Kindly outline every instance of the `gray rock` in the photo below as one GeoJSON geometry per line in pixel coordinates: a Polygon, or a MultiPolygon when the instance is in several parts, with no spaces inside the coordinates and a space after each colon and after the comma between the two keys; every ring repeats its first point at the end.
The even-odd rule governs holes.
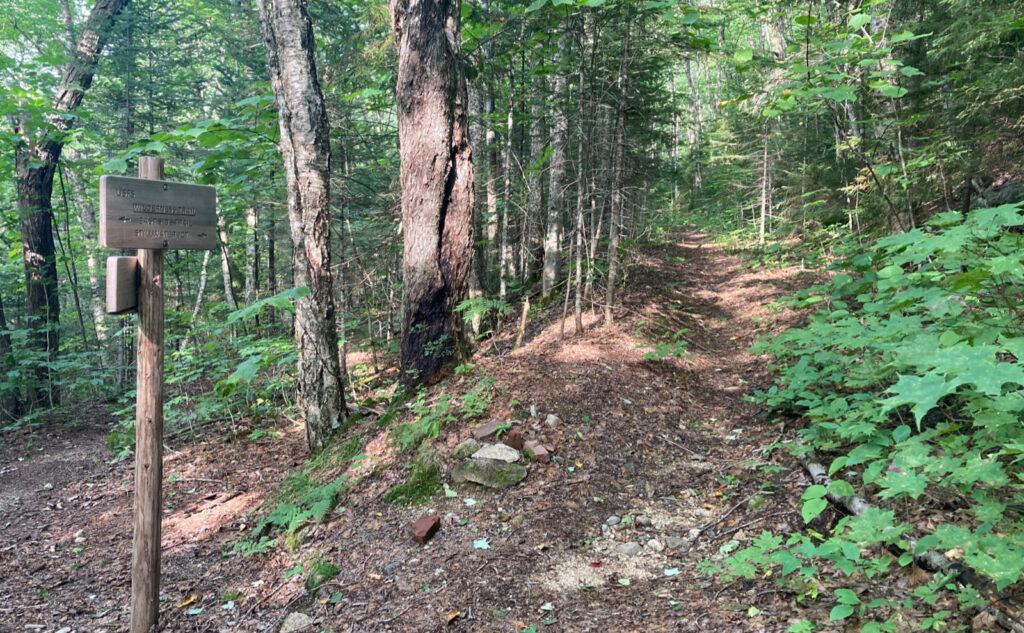
{"type": "Polygon", "coordinates": [[[564,462],[564,458],[562,456],[556,455],[552,457],[552,461],[556,463],[562,463],[564,462]]]}
{"type": "Polygon", "coordinates": [[[536,405],[530,405],[530,417],[533,418],[537,418],[539,414],[536,405]]]}
{"type": "Polygon", "coordinates": [[[309,629],[314,622],[313,618],[305,614],[298,612],[293,612],[286,617],[280,629],[280,633],[297,633],[309,629]]]}
{"type": "Polygon", "coordinates": [[[527,476],[527,468],[523,465],[488,459],[473,458],[462,462],[455,467],[452,472],[453,481],[457,483],[472,482],[493,489],[506,489],[522,481],[527,476]]]}
{"type": "Polygon", "coordinates": [[[656,539],[650,539],[647,543],[647,547],[652,550],[659,553],[663,551],[666,547],[661,542],[656,539]]]}
{"type": "Polygon", "coordinates": [[[385,574],[389,574],[393,572],[401,566],[401,562],[395,561],[397,562],[392,562],[386,565],[383,570],[385,574]]]}
{"type": "Polygon", "coordinates": [[[633,542],[629,542],[625,543],[621,543],[615,546],[615,551],[626,556],[635,556],[642,552],[642,548],[640,544],[633,542]]]}
{"type": "Polygon", "coordinates": [[[521,454],[518,450],[503,444],[489,444],[483,446],[471,455],[474,460],[482,459],[495,460],[508,463],[513,463],[519,461],[521,454]]]}
{"type": "Polygon", "coordinates": [[[508,425],[507,421],[495,419],[477,426],[472,433],[474,439],[478,440],[482,440],[496,433],[501,427],[508,425]]]}
{"type": "Polygon", "coordinates": [[[610,526],[616,525],[620,523],[621,518],[615,515],[612,515],[607,519],[605,523],[610,526]]]}
{"type": "Polygon", "coordinates": [[[458,444],[454,449],[451,454],[452,459],[460,460],[471,457],[475,453],[482,447],[479,442],[473,438],[469,438],[458,444]]]}
{"type": "Polygon", "coordinates": [[[696,540],[701,535],[702,531],[700,528],[693,528],[688,531],[688,537],[690,541],[696,540]]]}
{"type": "Polygon", "coordinates": [[[666,538],[665,544],[668,549],[680,551],[688,548],[690,544],[690,541],[684,538],[676,536],[670,536],[666,538]]]}
{"type": "Polygon", "coordinates": [[[549,427],[554,427],[561,423],[560,419],[557,415],[553,414],[548,414],[545,419],[545,424],[549,427]]]}
{"type": "Polygon", "coordinates": [[[611,528],[607,525],[606,524],[602,524],[601,526],[601,530],[603,535],[607,535],[611,532],[611,528]]]}
{"type": "Polygon", "coordinates": [[[637,515],[634,520],[634,524],[638,527],[650,527],[653,525],[651,519],[645,515],[637,515]]]}

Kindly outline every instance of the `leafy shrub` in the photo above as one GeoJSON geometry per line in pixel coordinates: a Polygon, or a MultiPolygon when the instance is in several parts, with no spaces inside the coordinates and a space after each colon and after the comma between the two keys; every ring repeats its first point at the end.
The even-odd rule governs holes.
{"type": "MultiPolygon", "coordinates": [[[[868,252],[856,252],[835,264],[832,279],[789,298],[788,304],[812,311],[807,325],[757,343],[752,351],[769,353],[783,364],[777,384],[755,398],[777,410],[797,410],[808,422],[797,450],[813,450],[832,459],[828,474],[843,473],[832,484],[837,495],[854,494],[853,480],[886,503],[904,501],[916,508],[923,499],[951,499],[962,508],[954,523],[949,513],[932,515],[938,525],[917,540],[916,553],[928,548],[962,551],[962,563],[1003,590],[1018,581],[1024,569],[1024,522],[1017,509],[1024,500],[1024,477],[1019,472],[1024,456],[1024,246],[1024,217],[1014,205],[974,211],[965,218],[955,212],[939,215],[925,228],[880,239],[868,252]]],[[[705,572],[748,578],[760,567],[778,567],[782,582],[807,587],[825,565],[849,574],[861,571],[869,578],[888,570],[890,545],[908,550],[907,539],[917,528],[898,521],[895,511],[878,507],[856,517],[842,518],[829,537],[795,533],[785,542],[766,533],[750,547],[727,553],[720,565],[704,563],[705,572]]],[[[832,620],[911,608],[914,599],[932,605],[941,589],[957,589],[961,607],[978,605],[978,596],[970,587],[959,589],[941,575],[903,602],[884,596],[866,601],[846,589],[836,589],[832,620]]],[[[824,486],[810,486],[801,501],[804,519],[808,522],[824,510],[824,486]]],[[[950,612],[938,612],[926,620],[928,627],[940,627],[950,612]]],[[[864,631],[892,630],[892,620],[866,624],[864,631]]],[[[910,565],[914,558],[909,551],[897,559],[900,565],[910,565]]]]}

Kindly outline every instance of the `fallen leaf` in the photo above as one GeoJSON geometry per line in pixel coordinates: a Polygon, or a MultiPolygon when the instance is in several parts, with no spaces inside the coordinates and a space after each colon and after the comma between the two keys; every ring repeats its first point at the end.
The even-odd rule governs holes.
{"type": "Polygon", "coordinates": [[[476,501],[474,499],[470,498],[465,498],[464,501],[465,505],[470,506],[474,506],[476,505],[476,501]]]}
{"type": "Polygon", "coordinates": [[[450,624],[454,620],[458,618],[461,614],[461,612],[456,610],[455,611],[451,611],[447,613],[446,618],[446,624],[450,624]]]}
{"type": "Polygon", "coordinates": [[[176,605],[177,608],[182,608],[187,606],[193,603],[197,600],[197,595],[193,593],[190,597],[176,605]]]}
{"type": "Polygon", "coordinates": [[[603,565],[603,561],[594,561],[589,563],[590,567],[594,567],[595,568],[600,567],[603,565]]]}
{"type": "Polygon", "coordinates": [[[476,549],[490,549],[491,547],[489,543],[488,539],[473,540],[473,547],[476,549]]]}
{"type": "Polygon", "coordinates": [[[551,611],[555,610],[555,606],[551,603],[549,602],[542,605],[539,609],[542,611],[551,611]]]}
{"type": "Polygon", "coordinates": [[[672,568],[670,569],[665,569],[664,571],[664,575],[667,576],[671,576],[678,575],[681,571],[677,568],[672,568]]]}
{"type": "Polygon", "coordinates": [[[618,581],[619,584],[625,586],[629,586],[631,581],[627,578],[619,578],[618,581]]]}

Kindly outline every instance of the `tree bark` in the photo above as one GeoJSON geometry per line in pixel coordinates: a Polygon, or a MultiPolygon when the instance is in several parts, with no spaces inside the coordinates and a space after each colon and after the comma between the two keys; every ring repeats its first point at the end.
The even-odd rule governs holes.
{"type": "Polygon", "coordinates": [[[304,0],[257,0],[258,8],[272,86],[279,112],[280,146],[285,169],[290,227],[293,248],[292,270],[296,286],[307,286],[310,293],[296,301],[294,328],[298,352],[296,377],[297,403],[305,418],[307,444],[312,452],[324,448],[332,435],[344,422],[346,414],[339,360],[335,308],[331,271],[329,219],[330,185],[330,154],[327,116],[316,68],[312,25],[304,0]]]}
{"type": "Polygon", "coordinates": [[[460,0],[388,0],[398,59],[396,96],[401,162],[402,212],[404,235],[403,271],[404,289],[402,317],[401,378],[406,385],[431,384],[440,380],[453,365],[461,360],[467,348],[456,306],[465,298],[472,253],[472,211],[474,200],[472,153],[468,137],[467,91],[460,57],[460,0]]]}

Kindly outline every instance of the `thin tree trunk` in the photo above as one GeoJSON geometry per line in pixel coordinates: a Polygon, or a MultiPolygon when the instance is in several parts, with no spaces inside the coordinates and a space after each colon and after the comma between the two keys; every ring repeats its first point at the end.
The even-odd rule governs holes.
{"type": "Polygon", "coordinates": [[[197,290],[194,305],[191,314],[190,325],[188,334],[182,338],[178,349],[183,352],[187,349],[188,341],[195,338],[195,334],[198,322],[199,315],[208,280],[208,266],[212,251],[207,249],[203,255],[203,259],[201,267],[199,285],[197,290]]]}
{"type": "Polygon", "coordinates": [[[769,143],[769,130],[766,123],[764,130],[764,136],[762,166],[760,215],[758,238],[758,244],[765,244],[766,221],[769,207],[768,197],[769,187],[768,183],[769,179],[768,151],[769,143]]]}
{"type": "MultiPolygon", "coordinates": [[[[9,327],[1,297],[0,298],[0,370],[5,375],[16,369],[17,363],[14,357],[10,336],[7,332],[9,327]]],[[[4,419],[15,420],[22,415],[22,405],[20,395],[16,386],[10,384],[0,391],[0,412],[4,419]]]]}
{"type": "Polygon", "coordinates": [[[246,222],[248,231],[246,243],[246,270],[244,294],[244,301],[246,306],[252,305],[258,298],[258,272],[259,268],[258,231],[257,227],[258,221],[257,212],[253,206],[246,209],[246,222]]]}
{"type": "Polygon", "coordinates": [[[330,249],[330,157],[328,121],[316,67],[312,24],[303,0],[257,0],[258,8],[272,86],[279,111],[280,147],[284,163],[292,246],[292,270],[296,286],[309,287],[309,294],[296,300],[294,326],[298,353],[296,373],[297,403],[305,418],[307,444],[312,452],[324,448],[347,417],[339,361],[330,249]]]}
{"type": "Polygon", "coordinates": [[[441,379],[454,364],[462,360],[467,348],[456,306],[465,298],[472,255],[472,212],[474,201],[472,153],[468,135],[467,94],[460,56],[460,0],[441,0],[429,3],[416,0],[388,0],[398,59],[396,96],[401,164],[402,212],[404,235],[403,276],[404,286],[401,358],[401,380],[408,385],[433,383],[441,379]]]}
{"type": "Polygon", "coordinates": [[[225,301],[236,310],[240,307],[234,294],[230,264],[229,251],[229,237],[226,222],[223,217],[218,219],[218,232],[220,241],[221,263],[221,269],[223,284],[225,301]]]}
{"type": "Polygon", "coordinates": [[[509,71],[509,104],[506,120],[506,135],[504,163],[503,204],[501,222],[500,273],[499,296],[501,300],[507,299],[507,288],[509,280],[515,277],[511,237],[509,233],[509,227],[511,220],[513,142],[515,99],[515,87],[514,66],[510,60],[509,71]]]}
{"type": "MultiPolygon", "coordinates": [[[[272,214],[266,220],[267,225],[264,233],[264,237],[266,245],[267,271],[267,296],[273,296],[277,294],[276,254],[275,248],[276,246],[275,234],[276,226],[276,222],[272,214]]],[[[267,317],[267,325],[272,331],[276,330],[278,323],[278,316],[276,311],[273,307],[269,307],[267,317]]]]}
{"type": "Polygon", "coordinates": [[[623,205],[623,193],[626,109],[631,30],[630,13],[630,5],[626,4],[626,23],[623,44],[623,52],[617,79],[619,91],[619,100],[615,135],[616,137],[613,161],[613,177],[611,213],[609,228],[610,237],[609,248],[609,262],[605,304],[604,308],[605,326],[610,327],[613,323],[613,309],[615,302],[615,291],[617,280],[618,255],[620,227],[623,205]]]}
{"type": "MultiPolygon", "coordinates": [[[[560,266],[560,254],[566,168],[566,147],[568,140],[568,120],[565,110],[566,87],[567,83],[565,74],[559,71],[552,80],[553,100],[551,134],[552,155],[549,176],[549,190],[545,229],[543,274],[542,281],[542,295],[545,299],[550,295],[558,282],[560,266]]],[[[562,32],[555,64],[562,64],[566,59],[568,33],[562,32]]]]}

